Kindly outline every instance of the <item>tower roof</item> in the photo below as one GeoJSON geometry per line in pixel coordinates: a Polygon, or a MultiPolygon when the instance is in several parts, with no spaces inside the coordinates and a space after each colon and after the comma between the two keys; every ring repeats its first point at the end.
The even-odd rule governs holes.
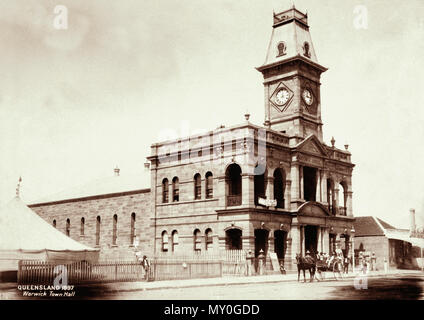
{"type": "Polygon", "coordinates": [[[278,13],[274,13],[273,18],[273,28],[271,38],[268,47],[266,58],[264,64],[258,68],[259,71],[284,62],[298,58],[315,66],[324,71],[327,69],[318,64],[318,60],[314,48],[309,30],[307,15],[293,7],[291,9],[278,13]]]}

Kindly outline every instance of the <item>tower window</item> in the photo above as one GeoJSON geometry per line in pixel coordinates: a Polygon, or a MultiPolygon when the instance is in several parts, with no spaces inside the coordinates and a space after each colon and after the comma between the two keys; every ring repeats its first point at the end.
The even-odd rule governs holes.
{"type": "Polygon", "coordinates": [[[278,52],[277,57],[282,56],[286,54],[286,46],[284,42],[280,42],[280,44],[279,42],[277,46],[278,52]]]}
{"type": "Polygon", "coordinates": [[[57,228],[56,227],[56,220],[53,220],[53,227],[57,228]]]}
{"type": "Polygon", "coordinates": [[[303,47],[304,51],[304,55],[309,58],[311,57],[310,48],[310,46],[308,42],[305,42],[303,47]]]}

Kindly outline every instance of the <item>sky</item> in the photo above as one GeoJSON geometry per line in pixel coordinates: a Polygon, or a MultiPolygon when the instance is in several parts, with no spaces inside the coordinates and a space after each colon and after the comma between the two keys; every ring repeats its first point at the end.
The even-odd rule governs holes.
{"type": "MultiPolygon", "coordinates": [[[[272,11],[279,12],[292,6],[292,0],[233,0],[127,1],[85,0],[3,0],[0,5],[0,151],[0,205],[6,203],[14,196],[18,179],[22,175],[21,198],[28,203],[69,188],[112,175],[116,165],[124,175],[145,173],[143,165],[153,143],[161,140],[171,131],[177,136],[243,122],[247,110],[251,115],[251,122],[262,126],[264,119],[263,77],[255,68],[263,64],[272,29],[272,11]],[[58,5],[65,5],[68,16],[66,29],[57,29],[59,13],[54,9],[58,5]]],[[[409,208],[416,208],[419,222],[424,225],[424,155],[424,94],[422,76],[424,68],[424,0],[295,0],[296,8],[307,13],[312,39],[319,63],[329,69],[321,78],[321,101],[324,139],[327,145],[333,136],[339,149],[348,143],[355,166],[353,173],[353,211],[356,216],[375,215],[400,228],[409,228],[409,208]],[[358,28],[358,6],[367,11],[366,28],[358,28]]]]}

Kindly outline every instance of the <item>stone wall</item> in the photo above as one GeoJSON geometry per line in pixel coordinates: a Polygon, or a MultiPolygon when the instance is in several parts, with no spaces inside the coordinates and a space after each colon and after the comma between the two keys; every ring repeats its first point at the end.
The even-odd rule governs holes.
{"type": "Polygon", "coordinates": [[[30,207],[45,220],[50,224],[53,224],[53,220],[56,220],[56,228],[66,234],[66,220],[70,219],[70,237],[75,240],[88,246],[95,248],[100,248],[100,260],[122,260],[129,261],[135,259],[135,249],[132,243],[131,236],[131,214],[136,213],[135,231],[139,239],[139,251],[150,256],[153,252],[153,234],[152,221],[154,208],[152,205],[150,189],[146,189],[131,192],[80,199],[43,204],[31,205],[30,207]],[[100,241],[98,247],[96,244],[96,224],[98,215],[101,219],[100,230],[100,241]],[[117,214],[117,234],[116,245],[113,244],[113,216],[117,214]],[[85,218],[84,229],[84,234],[81,234],[81,218],[85,218]]]}

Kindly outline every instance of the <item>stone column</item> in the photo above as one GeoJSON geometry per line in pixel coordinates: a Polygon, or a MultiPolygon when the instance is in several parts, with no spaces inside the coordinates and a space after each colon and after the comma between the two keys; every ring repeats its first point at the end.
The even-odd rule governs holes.
{"type": "Polygon", "coordinates": [[[267,179],[266,182],[266,199],[270,200],[274,200],[274,177],[271,176],[264,178],[267,179]]]}
{"type": "Polygon", "coordinates": [[[293,262],[293,257],[295,258],[295,252],[293,255],[294,249],[293,251],[292,238],[289,237],[290,233],[290,231],[287,236],[286,245],[286,250],[284,258],[284,264],[285,270],[290,271],[295,269],[295,265],[294,264],[295,260],[293,262]]]}
{"type": "Polygon", "coordinates": [[[321,190],[322,197],[321,201],[324,205],[328,205],[327,200],[327,172],[325,170],[322,172],[321,185],[321,190]]]}
{"type": "Polygon", "coordinates": [[[304,181],[303,170],[303,166],[299,166],[299,172],[300,188],[300,199],[304,200],[304,181]]]}
{"type": "Polygon", "coordinates": [[[323,250],[322,251],[326,253],[331,253],[330,250],[329,235],[329,231],[327,227],[323,227],[322,230],[323,236],[322,234],[322,238],[323,250]]]}
{"type": "Polygon", "coordinates": [[[352,191],[348,191],[347,193],[346,206],[346,215],[350,217],[353,217],[352,199],[352,191]]]}
{"type": "Polygon", "coordinates": [[[299,179],[299,165],[297,164],[293,164],[291,168],[291,175],[290,173],[292,183],[291,184],[291,201],[296,200],[300,198],[299,187],[300,184],[299,179]]]}
{"type": "Polygon", "coordinates": [[[224,208],[225,208],[227,199],[226,198],[229,193],[228,192],[228,185],[226,182],[225,176],[222,176],[218,178],[218,181],[216,190],[214,190],[214,195],[215,197],[215,194],[218,199],[218,203],[219,207],[224,208]]]}
{"type": "Polygon", "coordinates": [[[340,233],[338,233],[336,234],[335,243],[336,241],[335,245],[336,249],[341,249],[341,242],[340,233]]]}
{"type": "Polygon", "coordinates": [[[321,198],[321,170],[319,169],[317,169],[316,176],[316,201],[318,202],[322,201],[321,198]]]}
{"type": "Polygon", "coordinates": [[[290,210],[291,196],[291,180],[286,180],[285,184],[284,195],[284,209],[289,210],[290,210]]]}
{"type": "Polygon", "coordinates": [[[268,252],[272,252],[271,253],[275,252],[275,242],[274,231],[272,230],[270,230],[268,236],[268,252]]]}
{"type": "Polygon", "coordinates": [[[252,175],[246,174],[242,174],[242,205],[245,206],[253,207],[254,205],[254,176],[252,175]]]}
{"type": "Polygon", "coordinates": [[[338,215],[339,213],[339,191],[338,187],[335,187],[334,192],[334,202],[333,206],[335,207],[335,214],[338,215]]]}
{"type": "Polygon", "coordinates": [[[301,238],[300,233],[301,235],[300,227],[297,223],[297,220],[296,223],[292,223],[291,230],[290,229],[291,247],[291,255],[292,261],[296,262],[296,255],[297,253],[301,253],[301,238]]]}
{"type": "Polygon", "coordinates": [[[318,252],[322,252],[323,251],[322,246],[322,228],[320,227],[318,227],[318,237],[317,244],[318,242],[317,248],[318,252]]]}
{"type": "Polygon", "coordinates": [[[306,226],[302,225],[300,227],[300,231],[301,247],[301,252],[300,252],[302,256],[305,255],[306,250],[305,249],[305,227],[306,226]]]}

